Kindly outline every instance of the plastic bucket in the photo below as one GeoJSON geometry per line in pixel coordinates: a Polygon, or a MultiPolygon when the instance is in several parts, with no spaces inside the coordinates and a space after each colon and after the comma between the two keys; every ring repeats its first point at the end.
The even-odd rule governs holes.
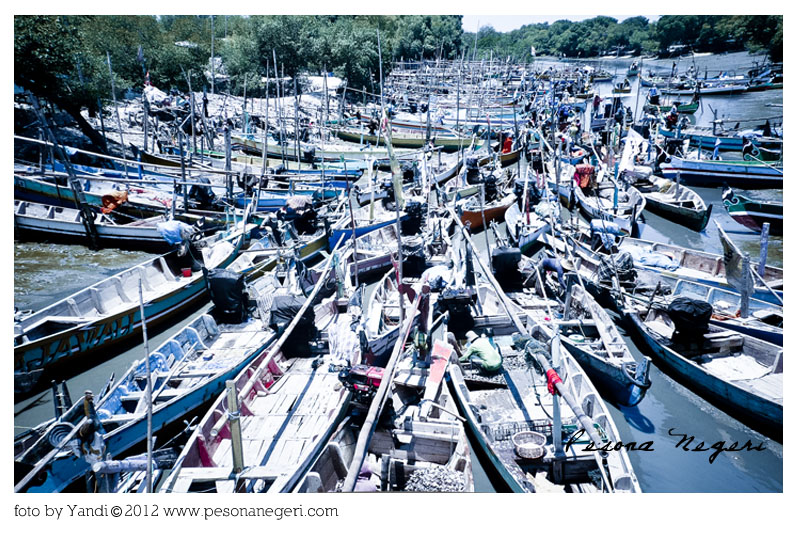
{"type": "Polygon", "coordinates": [[[182,272],[183,277],[191,277],[192,273],[191,268],[184,268],[183,267],[182,272]]]}

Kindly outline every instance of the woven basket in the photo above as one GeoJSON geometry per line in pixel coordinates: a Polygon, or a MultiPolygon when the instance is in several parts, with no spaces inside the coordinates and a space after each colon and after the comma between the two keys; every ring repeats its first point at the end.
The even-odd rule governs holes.
{"type": "Polygon", "coordinates": [[[523,431],[515,434],[512,439],[517,455],[523,458],[534,459],[538,459],[544,456],[545,450],[546,436],[540,433],[531,431],[523,431]]]}

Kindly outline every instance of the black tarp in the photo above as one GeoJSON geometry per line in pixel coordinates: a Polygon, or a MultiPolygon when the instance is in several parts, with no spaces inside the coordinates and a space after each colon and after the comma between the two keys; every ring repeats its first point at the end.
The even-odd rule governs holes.
{"type": "Polygon", "coordinates": [[[676,331],[686,335],[701,335],[708,331],[708,326],[713,310],[712,305],[705,301],[692,299],[685,297],[677,297],[669,305],[667,311],[668,315],[673,322],[675,326],[676,331]]]}

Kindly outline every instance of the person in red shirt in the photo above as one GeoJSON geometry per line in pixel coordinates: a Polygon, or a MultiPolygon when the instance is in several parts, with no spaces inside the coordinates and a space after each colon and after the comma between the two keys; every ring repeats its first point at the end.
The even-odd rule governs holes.
{"type": "Polygon", "coordinates": [[[512,136],[507,136],[505,139],[503,146],[502,153],[505,154],[510,153],[512,149],[512,145],[513,143],[511,137],[512,136]]]}

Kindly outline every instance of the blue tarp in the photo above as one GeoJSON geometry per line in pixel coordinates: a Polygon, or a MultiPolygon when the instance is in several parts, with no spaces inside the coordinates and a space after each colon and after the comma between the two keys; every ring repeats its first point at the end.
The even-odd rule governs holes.
{"type": "Polygon", "coordinates": [[[191,233],[191,226],[178,220],[170,220],[168,221],[157,224],[157,229],[161,236],[170,244],[174,245],[182,243],[184,239],[184,235],[187,235],[191,233]]]}

